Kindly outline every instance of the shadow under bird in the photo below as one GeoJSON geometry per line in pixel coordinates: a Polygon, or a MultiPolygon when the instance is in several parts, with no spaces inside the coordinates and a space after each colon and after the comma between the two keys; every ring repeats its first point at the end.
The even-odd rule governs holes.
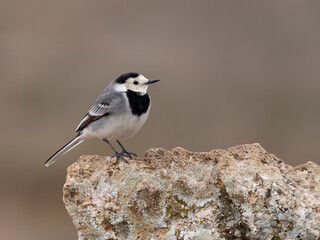
{"type": "Polygon", "coordinates": [[[92,107],[82,120],[76,129],[77,136],[64,146],[54,154],[45,162],[45,166],[48,166],[54,163],[58,158],[62,156],[85,140],[95,137],[101,139],[109,145],[115,154],[117,164],[120,159],[127,163],[129,162],[124,158],[131,158],[138,155],[127,151],[119,141],[125,139],[132,137],[138,132],[148,118],[151,105],[151,100],[147,92],[148,86],[159,81],[159,79],[149,80],[139,73],[131,72],[121,75],[110,83],[102,92],[92,107]],[[121,153],[116,151],[109,141],[116,141],[122,149],[121,153]]]}

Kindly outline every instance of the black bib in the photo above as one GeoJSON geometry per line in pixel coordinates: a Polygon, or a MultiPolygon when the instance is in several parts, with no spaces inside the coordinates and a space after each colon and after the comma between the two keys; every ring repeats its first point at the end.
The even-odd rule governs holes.
{"type": "Polygon", "coordinates": [[[139,93],[129,90],[126,93],[128,98],[131,111],[133,115],[139,116],[147,112],[148,109],[150,104],[150,98],[148,94],[140,95],[139,93]]]}

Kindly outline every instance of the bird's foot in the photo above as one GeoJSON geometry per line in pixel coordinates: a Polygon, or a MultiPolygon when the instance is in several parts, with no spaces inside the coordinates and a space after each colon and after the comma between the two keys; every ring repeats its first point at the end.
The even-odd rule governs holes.
{"type": "Polygon", "coordinates": [[[137,154],[133,153],[134,152],[129,152],[125,150],[124,149],[121,153],[122,156],[125,156],[131,158],[129,159],[133,159],[133,157],[131,156],[137,157],[137,154]]]}
{"type": "Polygon", "coordinates": [[[119,162],[119,159],[125,162],[126,163],[128,163],[128,161],[123,157],[127,156],[121,153],[117,152],[116,151],[115,155],[111,156],[113,157],[111,158],[116,157],[116,166],[119,162]]]}

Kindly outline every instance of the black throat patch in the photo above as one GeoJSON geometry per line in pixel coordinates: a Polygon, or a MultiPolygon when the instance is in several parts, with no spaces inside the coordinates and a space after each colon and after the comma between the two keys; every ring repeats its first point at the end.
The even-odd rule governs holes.
{"type": "Polygon", "coordinates": [[[147,112],[148,109],[150,104],[150,98],[148,94],[140,95],[139,93],[129,90],[126,92],[128,99],[132,114],[135,115],[139,116],[147,112]]]}

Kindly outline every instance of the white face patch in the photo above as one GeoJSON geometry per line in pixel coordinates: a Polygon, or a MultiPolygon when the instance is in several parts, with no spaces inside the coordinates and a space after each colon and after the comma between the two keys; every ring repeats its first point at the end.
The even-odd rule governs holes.
{"type": "Polygon", "coordinates": [[[126,92],[127,90],[127,88],[125,84],[121,84],[117,83],[115,85],[115,91],[120,92],[126,92]]]}
{"type": "Polygon", "coordinates": [[[148,80],[148,79],[143,76],[144,75],[139,75],[139,76],[135,78],[131,78],[127,79],[126,83],[125,84],[127,89],[144,94],[147,92],[148,85],[144,84],[149,81],[148,80]]]}

